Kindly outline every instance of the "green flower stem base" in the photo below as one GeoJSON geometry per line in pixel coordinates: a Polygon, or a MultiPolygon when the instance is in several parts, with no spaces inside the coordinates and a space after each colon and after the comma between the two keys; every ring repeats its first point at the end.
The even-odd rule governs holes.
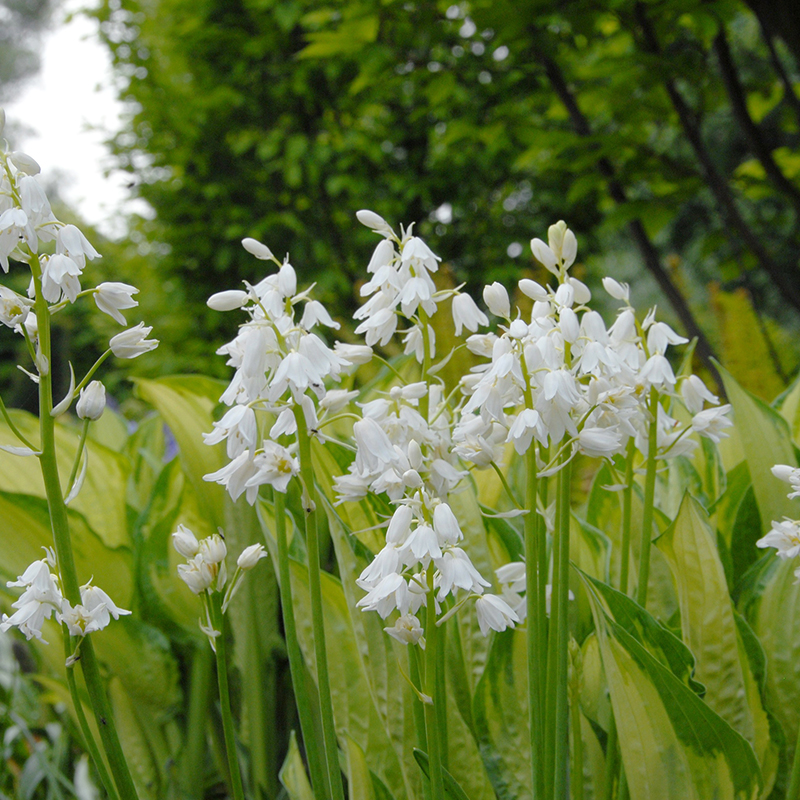
{"type": "Polygon", "coordinates": [[[312,626],[317,670],[320,710],[323,732],[324,749],[331,800],[344,800],[344,792],[339,765],[337,740],[334,720],[325,635],[321,588],[321,572],[316,509],[317,501],[311,455],[311,441],[302,409],[296,405],[294,411],[298,432],[299,453],[304,497],[306,542],[308,557],[312,626]]]}
{"type": "MultiPolygon", "coordinates": [[[[57,467],[55,437],[55,421],[51,414],[53,406],[51,363],[51,340],[50,311],[42,293],[41,272],[38,258],[34,255],[31,260],[35,297],[35,311],[38,325],[40,378],[39,382],[40,462],[50,517],[59,572],[65,597],[73,607],[81,602],[80,591],[71,543],[68,517],[57,467]]],[[[136,800],[138,795],[125,759],[108,702],[90,636],[82,641],[80,662],[87,690],[107,759],[121,800],[136,800]]]]}
{"type": "Polygon", "coordinates": [[[327,780],[315,731],[312,707],[305,683],[306,671],[298,640],[291,586],[291,581],[286,523],[285,497],[283,493],[274,491],[275,522],[278,556],[279,584],[282,614],[286,644],[292,681],[315,800],[326,800],[326,792],[327,780]]]}
{"type": "Polygon", "coordinates": [[[231,710],[227,663],[227,646],[224,627],[224,616],[221,609],[222,601],[222,596],[220,592],[213,592],[209,597],[208,601],[211,607],[211,614],[214,627],[219,633],[215,640],[217,673],[221,712],[227,759],[230,775],[232,792],[234,800],[244,800],[244,792],[237,750],[235,728],[231,710]]]}

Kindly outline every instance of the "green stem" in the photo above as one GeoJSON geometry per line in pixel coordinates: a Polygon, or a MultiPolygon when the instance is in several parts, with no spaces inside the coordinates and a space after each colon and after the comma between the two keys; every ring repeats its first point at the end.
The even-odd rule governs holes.
{"type": "Polygon", "coordinates": [[[201,800],[203,792],[203,777],[205,758],[206,730],[212,669],[212,655],[208,647],[202,646],[194,649],[190,681],[188,718],[186,727],[187,733],[181,760],[180,780],[181,790],[185,795],[193,800],[201,800]]]}
{"type": "MultiPolygon", "coordinates": [[[[428,750],[426,731],[425,708],[418,698],[414,696],[413,705],[414,721],[418,748],[427,754],[428,750]]],[[[408,645],[409,665],[409,676],[412,683],[420,692],[423,685],[421,678],[421,673],[419,659],[419,648],[415,645],[408,645]]],[[[423,778],[423,794],[424,800],[430,800],[430,783],[423,778]]]]}
{"type": "Polygon", "coordinates": [[[800,728],[799,726],[797,740],[795,746],[789,786],[784,800],[800,800],[800,728]]]}
{"type": "Polygon", "coordinates": [[[618,738],[615,720],[612,711],[606,749],[606,764],[602,800],[613,800],[616,777],[619,771],[620,763],[620,754],[618,738]]]}
{"type": "Polygon", "coordinates": [[[84,420],[78,447],[76,452],[76,456],[67,486],[68,488],[68,492],[71,491],[76,479],[82,455],[84,450],[90,424],[91,420],[87,418],[84,420]]]}
{"type": "Polygon", "coordinates": [[[440,687],[437,673],[441,663],[438,654],[440,630],[436,624],[435,607],[435,591],[433,587],[433,575],[434,567],[432,563],[428,569],[428,586],[426,624],[426,690],[432,699],[432,703],[425,704],[430,782],[432,800],[445,800],[441,749],[442,745],[442,732],[439,727],[440,719],[437,706],[446,702],[446,698],[437,694],[440,687]]]}
{"type": "Polygon", "coordinates": [[[543,710],[542,703],[543,693],[541,661],[546,654],[539,646],[542,639],[542,629],[546,624],[546,609],[540,601],[540,581],[546,581],[546,575],[542,575],[537,557],[540,535],[537,522],[541,518],[537,511],[538,484],[535,446],[531,446],[526,455],[527,466],[526,505],[528,512],[524,519],[524,538],[526,573],[526,615],[528,622],[527,643],[528,697],[528,710],[530,734],[531,783],[534,797],[540,798],[544,792],[543,757],[543,710]]]}
{"type": "Polygon", "coordinates": [[[311,456],[311,442],[302,408],[296,405],[294,411],[297,424],[301,475],[304,493],[306,543],[308,556],[312,624],[317,670],[320,710],[323,732],[324,751],[330,790],[332,800],[345,800],[338,758],[338,746],[335,727],[329,676],[321,590],[321,571],[317,523],[316,494],[311,456]]]}
{"type": "MultiPolygon", "coordinates": [[[[68,667],[66,673],[68,686],[80,729],[83,736],[86,749],[91,757],[100,780],[111,800],[117,800],[118,796],[112,779],[107,769],[83,710],[83,704],[78,689],[73,667],[68,667]]],[[[66,625],[62,625],[64,641],[65,654],[67,658],[74,650],[68,630],[66,625]]]]}
{"type": "Polygon", "coordinates": [[[235,728],[231,710],[227,661],[227,646],[224,627],[225,619],[221,609],[222,599],[221,593],[214,592],[207,597],[211,608],[211,614],[214,627],[221,634],[215,638],[217,675],[220,700],[220,707],[228,766],[231,780],[231,788],[234,800],[244,800],[244,792],[237,750],[235,728]]]}
{"type": "MultiPolygon", "coordinates": [[[[57,466],[55,438],[55,421],[50,413],[53,409],[50,312],[42,293],[39,259],[34,255],[31,260],[40,351],[46,360],[47,370],[39,377],[39,412],[41,451],[40,461],[63,591],[66,598],[72,606],[80,604],[81,597],[70,537],[69,523],[57,466]]],[[[108,761],[121,800],[133,800],[137,794],[120,742],[105,692],[90,636],[86,637],[81,646],[81,665],[87,690],[108,761]]]]}
{"type": "Polygon", "coordinates": [[[556,634],[555,713],[554,800],[566,800],[568,792],[569,729],[568,676],[568,647],[569,625],[568,613],[569,591],[569,551],[571,483],[571,462],[565,453],[565,463],[558,475],[558,529],[555,534],[561,542],[558,560],[554,562],[554,583],[552,595],[554,603],[554,626],[556,634]]]}
{"type": "Polygon", "coordinates": [[[648,448],[641,538],[639,576],[637,591],[637,601],[644,609],[646,605],[649,577],[653,519],[657,456],[657,419],[659,395],[657,389],[652,387],[648,407],[651,417],[650,425],[648,433],[648,448]]]}
{"type": "Polygon", "coordinates": [[[286,525],[285,494],[274,490],[275,525],[278,555],[279,587],[285,638],[290,670],[312,785],[316,800],[325,800],[327,789],[327,782],[315,731],[313,712],[305,681],[305,667],[298,640],[291,585],[288,545],[286,525]]]}
{"type": "Polygon", "coordinates": [[[437,654],[436,669],[434,674],[435,688],[435,698],[439,698],[440,702],[433,704],[437,714],[438,733],[439,737],[441,762],[443,769],[448,769],[448,732],[447,709],[446,678],[445,668],[446,660],[446,629],[444,624],[437,626],[437,654]]]}
{"type": "Polygon", "coordinates": [[[583,747],[580,717],[580,711],[578,687],[576,687],[571,699],[571,722],[573,746],[572,751],[573,755],[571,773],[572,800],[584,800],[583,759],[583,747]]]}
{"type": "Polygon", "coordinates": [[[625,480],[626,484],[623,495],[620,580],[619,590],[627,596],[628,590],[630,555],[630,543],[632,516],[632,502],[634,475],[635,443],[632,436],[628,444],[626,456],[626,473],[625,480]]]}
{"type": "Polygon", "coordinates": [[[97,370],[112,353],[112,349],[108,349],[100,356],[81,381],[75,388],[76,395],[87,385],[97,370]]]}

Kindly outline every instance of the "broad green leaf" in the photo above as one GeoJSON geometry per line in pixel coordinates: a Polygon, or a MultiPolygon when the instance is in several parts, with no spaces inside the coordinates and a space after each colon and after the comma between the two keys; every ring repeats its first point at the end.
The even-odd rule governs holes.
{"type": "MultiPolygon", "coordinates": [[[[18,596],[18,592],[5,590],[5,581],[17,579],[29,564],[44,557],[43,547],[53,547],[53,540],[47,503],[43,498],[0,492],[0,573],[2,592],[18,596]]],[[[73,550],[79,582],[84,583],[94,576],[93,584],[104,589],[120,607],[131,609],[133,600],[133,566],[130,552],[123,548],[112,549],[106,546],[97,533],[88,526],[86,518],[74,511],[68,510],[73,550]]]]}
{"type": "Polygon", "coordinates": [[[788,389],[777,399],[774,404],[780,414],[786,421],[792,434],[792,438],[795,443],[800,445],[800,376],[798,376],[788,389]]]}
{"type": "Polygon", "coordinates": [[[782,560],[771,554],[766,560],[766,581],[760,593],[752,603],[749,617],[754,631],[764,649],[767,664],[766,679],[766,695],[767,707],[776,717],[784,731],[790,764],[800,724],[800,682],[798,678],[798,665],[800,661],[800,586],[796,582],[794,574],[797,567],[796,560],[782,560]]]}
{"type": "Polygon", "coordinates": [[[691,650],[674,634],[635,601],[607,585],[587,575],[582,575],[584,581],[589,581],[596,597],[601,600],[605,611],[641,645],[654,657],[666,667],[683,683],[695,693],[702,695],[706,688],[694,679],[695,665],[695,658],[691,650]]]}
{"type": "MultiPolygon", "coordinates": [[[[445,797],[449,800],[469,800],[468,796],[453,777],[447,769],[443,767],[443,781],[445,797]]],[[[413,750],[415,759],[427,777],[430,775],[429,760],[427,754],[416,748],[413,750]]]]}
{"type": "MultiPolygon", "coordinates": [[[[128,464],[123,457],[90,439],[87,443],[88,469],[82,489],[69,507],[84,515],[91,528],[110,547],[129,545],[125,498],[128,464]]],[[[34,457],[18,457],[0,450],[0,491],[33,495],[44,498],[45,494],[39,461],[34,457]]],[[[78,431],[58,421],[55,428],[58,470],[64,495],[69,493],[68,483],[80,437],[78,431]]],[[[38,418],[25,412],[15,411],[10,413],[16,426],[35,445],[39,439],[38,418]]],[[[0,420],[0,443],[19,445],[4,422],[0,420]]]]}
{"type": "Polygon", "coordinates": [[[766,532],[771,521],[782,519],[784,515],[792,516],[795,512],[794,504],[787,498],[786,485],[771,474],[771,467],[779,463],[797,466],[788,425],[778,413],[741,387],[728,372],[719,367],[732,408],[735,425],[732,436],[739,440],[747,462],[762,521],[762,530],[766,532]]]}
{"type": "Polygon", "coordinates": [[[494,635],[486,667],[476,689],[474,700],[473,715],[482,757],[498,798],[508,800],[529,796],[531,775],[527,691],[527,648],[526,631],[517,629],[494,635]]]}
{"type": "MultiPolygon", "coordinates": [[[[581,519],[572,515],[570,522],[570,543],[572,559],[576,566],[585,573],[601,581],[606,581],[608,577],[611,547],[609,539],[603,532],[581,519]]],[[[592,615],[582,584],[576,577],[571,576],[570,587],[575,597],[575,602],[569,605],[578,624],[573,626],[573,635],[581,642],[592,628],[592,615]]]]}
{"type": "Polygon", "coordinates": [[[375,792],[366,759],[363,751],[359,746],[349,735],[345,734],[344,739],[347,768],[348,788],[348,794],[349,800],[375,800],[375,792]]]}
{"type": "Polygon", "coordinates": [[[287,793],[290,800],[314,800],[314,796],[297,744],[295,733],[293,730],[290,735],[289,745],[286,757],[279,773],[279,778],[287,793]]]}
{"type": "Polygon", "coordinates": [[[751,745],[721,718],[619,625],[608,616],[597,601],[592,602],[601,653],[609,687],[619,738],[622,757],[632,798],[652,800],[727,800],[756,798],[761,777],[751,745]]]}
{"type": "Polygon", "coordinates": [[[208,518],[213,529],[224,524],[224,514],[223,507],[225,491],[222,486],[202,480],[204,475],[217,470],[226,463],[225,450],[222,446],[211,447],[204,444],[202,434],[212,431],[213,411],[226,384],[201,376],[173,376],[156,380],[136,379],[136,385],[139,396],[157,409],[177,441],[180,459],[187,476],[192,484],[204,513],[208,518]]]}
{"type": "Polygon", "coordinates": [[[120,679],[112,679],[107,686],[115,723],[126,760],[141,800],[157,800],[161,796],[159,770],[151,745],[136,713],[136,707],[127,694],[120,679]]]}
{"type": "MultiPolygon", "coordinates": [[[[705,702],[752,744],[761,767],[773,764],[774,750],[770,738],[769,723],[740,633],[735,610],[729,596],[726,579],[706,513],[696,500],[686,495],[676,520],[655,543],[670,563],[678,591],[683,639],[697,658],[696,678],[706,686],[705,702]]],[[[767,785],[773,775],[765,775],[767,785]]]]}

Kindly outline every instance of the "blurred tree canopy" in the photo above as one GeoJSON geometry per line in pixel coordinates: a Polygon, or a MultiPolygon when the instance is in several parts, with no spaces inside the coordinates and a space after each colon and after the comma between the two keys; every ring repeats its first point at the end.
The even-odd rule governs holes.
{"type": "Polygon", "coordinates": [[[0,0],[0,99],[7,101],[18,88],[21,82],[35,73],[39,67],[38,46],[39,36],[49,23],[54,5],[54,0],[0,0]]]}
{"type": "MultiPolygon", "coordinates": [[[[800,174],[799,26],[794,0],[676,0],[555,3],[549,0],[445,0],[105,0],[97,14],[120,76],[122,97],[129,103],[130,123],[114,140],[115,153],[157,215],[150,232],[170,249],[162,263],[191,307],[193,331],[217,338],[221,322],[201,304],[209,294],[256,277],[252,259],[238,244],[244,236],[258,237],[278,253],[289,251],[302,279],[317,280],[328,300],[337,298],[345,315],[375,237],[355,224],[354,211],[367,206],[394,223],[416,220],[418,230],[452,267],[456,279],[473,283],[509,279],[523,268],[536,268],[526,243],[561,217],[579,234],[584,277],[592,286],[604,273],[638,281],[633,294],[641,301],[640,286],[665,295],[684,331],[699,338],[698,353],[707,357],[720,340],[706,288],[712,281],[729,291],[747,291],[764,333],[773,319],[793,325],[799,310],[800,174]]],[[[779,373],[796,366],[774,341],[768,348],[779,373]]]]}

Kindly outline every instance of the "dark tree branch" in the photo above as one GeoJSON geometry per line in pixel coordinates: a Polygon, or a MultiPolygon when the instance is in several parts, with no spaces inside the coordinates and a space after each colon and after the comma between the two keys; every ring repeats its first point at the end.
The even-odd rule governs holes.
{"type": "MultiPolygon", "coordinates": [[[[722,385],[712,360],[715,356],[713,349],[688,306],[687,302],[662,265],[656,248],[650,239],[640,219],[633,219],[628,224],[629,233],[639,250],[645,265],[669,301],[685,328],[690,337],[697,339],[697,353],[711,371],[720,386],[722,385]]],[[[573,127],[578,135],[585,137],[592,136],[591,127],[588,120],[578,106],[574,95],[568,85],[558,64],[546,56],[542,61],[546,74],[554,90],[567,110],[573,127]]],[[[598,168],[608,184],[609,193],[616,203],[621,205],[627,202],[627,196],[624,188],[617,178],[615,169],[609,160],[603,156],[598,162],[598,168]]]]}
{"type": "MultiPolygon", "coordinates": [[[[785,299],[800,312],[800,293],[797,271],[775,263],[740,213],[726,180],[718,171],[703,141],[699,125],[695,122],[692,111],[671,78],[664,78],[664,85],[686,136],[690,143],[700,164],[705,179],[714,196],[720,211],[727,225],[738,233],[746,247],[754,254],[760,266],[771,278],[785,299]]],[[[661,55],[660,47],[653,27],[642,4],[636,3],[635,14],[643,36],[646,51],[653,55],[661,55]]]]}
{"type": "Polygon", "coordinates": [[[764,140],[760,130],[751,117],[746,104],[745,93],[739,78],[725,32],[724,27],[721,23],[719,32],[713,43],[724,84],[729,97],[734,115],[746,138],[751,150],[763,167],[765,172],[777,190],[785,195],[792,203],[798,220],[800,220],[800,190],[787,179],[773,159],[771,151],[764,140]]]}

